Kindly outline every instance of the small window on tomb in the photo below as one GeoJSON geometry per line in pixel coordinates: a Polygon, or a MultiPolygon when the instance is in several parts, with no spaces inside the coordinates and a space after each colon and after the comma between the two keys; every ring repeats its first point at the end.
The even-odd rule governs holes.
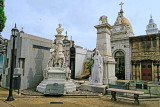
{"type": "Polygon", "coordinates": [[[147,66],[143,65],[142,68],[145,68],[147,66]]]}
{"type": "Polygon", "coordinates": [[[151,65],[148,65],[148,68],[151,68],[151,65]]]}

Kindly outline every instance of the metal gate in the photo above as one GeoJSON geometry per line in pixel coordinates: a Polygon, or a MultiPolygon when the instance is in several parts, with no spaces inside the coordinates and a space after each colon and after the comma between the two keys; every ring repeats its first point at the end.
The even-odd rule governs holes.
{"type": "Polygon", "coordinates": [[[115,66],[115,74],[117,78],[121,80],[125,80],[125,57],[123,52],[119,51],[115,53],[115,61],[117,62],[115,66]]]}

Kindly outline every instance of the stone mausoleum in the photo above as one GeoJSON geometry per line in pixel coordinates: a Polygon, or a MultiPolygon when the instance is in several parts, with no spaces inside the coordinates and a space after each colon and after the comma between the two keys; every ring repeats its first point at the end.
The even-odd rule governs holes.
{"type": "MultiPolygon", "coordinates": [[[[39,37],[24,33],[23,31],[19,32],[18,32],[15,39],[15,51],[14,49],[15,54],[14,59],[15,57],[14,68],[15,66],[14,72],[21,74],[21,89],[25,89],[35,87],[40,83],[43,78],[43,70],[46,66],[49,58],[50,52],[49,52],[52,42],[52,40],[47,39],[39,37]]],[[[2,87],[8,88],[9,87],[10,67],[11,56],[11,52],[13,41],[12,35],[9,40],[8,42],[6,58],[6,63],[4,69],[5,69],[2,75],[2,87]]]]}
{"type": "Polygon", "coordinates": [[[152,81],[160,81],[160,45],[159,47],[160,34],[156,24],[153,19],[151,15],[149,21],[149,22],[147,26],[146,27],[146,35],[143,35],[132,37],[129,38],[130,42],[131,50],[131,65],[132,63],[131,71],[132,71],[131,75],[131,79],[134,80],[152,81]]]}
{"type": "MultiPolygon", "coordinates": [[[[15,41],[15,59],[14,65],[15,69],[14,72],[17,73],[21,74],[21,89],[25,89],[35,87],[43,80],[43,71],[46,67],[50,56],[50,52],[49,51],[53,43],[53,41],[51,40],[32,35],[25,33],[24,34],[23,28],[21,31],[17,33],[15,41]]],[[[9,82],[10,68],[11,52],[13,41],[13,39],[11,35],[10,40],[7,40],[2,37],[0,37],[1,42],[0,43],[0,48],[4,47],[4,48],[0,50],[0,55],[1,53],[0,60],[0,73],[2,76],[2,87],[7,88],[9,87],[9,82]]],[[[87,50],[82,48],[82,47],[75,46],[76,53],[75,51],[74,73],[73,71],[70,73],[74,74],[74,77],[83,73],[83,70],[84,62],[86,62],[87,57],[89,57],[91,56],[88,56],[88,52],[87,50]]],[[[70,64],[70,48],[72,45],[73,40],[68,40],[67,34],[63,40],[64,45],[64,53],[66,60],[66,62],[69,67],[70,64]]]]}
{"type": "Polygon", "coordinates": [[[117,79],[126,80],[130,80],[131,78],[131,50],[129,42],[129,37],[135,36],[134,35],[133,30],[131,25],[128,19],[124,17],[124,13],[122,9],[123,2],[122,4],[121,2],[121,8],[119,13],[118,11],[118,15],[116,20],[113,26],[112,25],[111,33],[112,31],[111,40],[111,47],[113,59],[114,57],[116,62],[117,62],[115,66],[115,74],[117,78],[117,79]]]}
{"type": "Polygon", "coordinates": [[[160,81],[160,44],[159,46],[160,38],[160,33],[156,34],[145,35],[134,37],[130,37],[131,51],[132,70],[132,78],[130,79],[137,80],[154,81],[160,81]]]}

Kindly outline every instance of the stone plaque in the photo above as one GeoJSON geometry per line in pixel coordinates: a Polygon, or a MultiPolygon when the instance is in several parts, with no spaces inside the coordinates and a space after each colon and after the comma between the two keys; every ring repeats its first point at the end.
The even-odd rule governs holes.
{"type": "Polygon", "coordinates": [[[44,94],[47,95],[63,95],[64,91],[64,84],[61,84],[55,83],[53,84],[47,84],[46,87],[44,94]]]}

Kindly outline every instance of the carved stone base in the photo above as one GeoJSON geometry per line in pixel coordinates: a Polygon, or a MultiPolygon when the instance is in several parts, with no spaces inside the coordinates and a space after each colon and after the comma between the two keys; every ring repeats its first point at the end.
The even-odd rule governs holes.
{"type": "Polygon", "coordinates": [[[40,91],[38,92],[44,93],[46,88],[46,85],[51,84],[55,84],[55,83],[59,84],[63,84],[64,86],[64,94],[67,92],[71,92],[76,91],[76,86],[71,78],[71,80],[66,80],[66,73],[63,68],[54,67],[50,67],[47,74],[48,74],[48,79],[44,79],[37,87],[37,91],[40,91]]]}

